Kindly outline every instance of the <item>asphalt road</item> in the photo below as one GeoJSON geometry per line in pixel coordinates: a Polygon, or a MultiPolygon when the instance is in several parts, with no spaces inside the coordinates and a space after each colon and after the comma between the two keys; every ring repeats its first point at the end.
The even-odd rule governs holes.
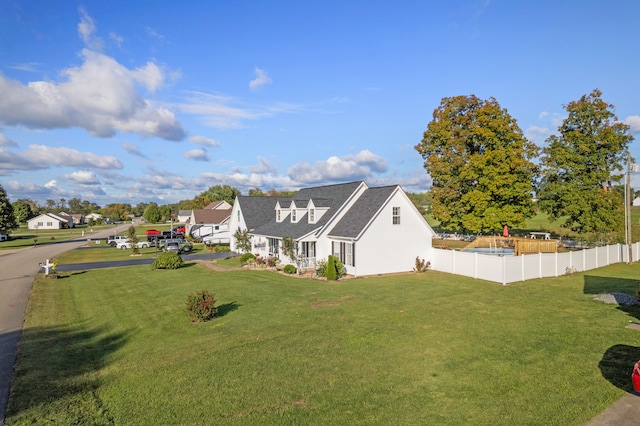
{"type": "Polygon", "coordinates": [[[41,271],[39,264],[47,259],[51,259],[67,251],[72,250],[86,244],[88,238],[98,238],[105,239],[110,235],[124,231],[131,225],[127,224],[97,232],[80,239],[61,241],[56,243],[27,248],[16,252],[0,256],[0,425],[4,423],[8,398],[10,389],[10,383],[16,357],[18,344],[21,336],[25,313],[33,281],[37,273],[41,271]]]}

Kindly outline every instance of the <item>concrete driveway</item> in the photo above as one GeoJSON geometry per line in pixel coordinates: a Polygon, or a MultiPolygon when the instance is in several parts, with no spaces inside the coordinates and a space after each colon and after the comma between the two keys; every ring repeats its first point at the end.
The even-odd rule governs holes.
{"type": "Polygon", "coordinates": [[[37,273],[41,271],[39,263],[86,244],[88,238],[99,238],[104,239],[113,234],[125,231],[130,225],[124,224],[113,228],[92,233],[80,239],[61,241],[57,243],[23,249],[10,254],[0,255],[0,425],[4,423],[10,387],[11,378],[17,353],[17,347],[21,336],[25,313],[33,281],[37,273]]]}

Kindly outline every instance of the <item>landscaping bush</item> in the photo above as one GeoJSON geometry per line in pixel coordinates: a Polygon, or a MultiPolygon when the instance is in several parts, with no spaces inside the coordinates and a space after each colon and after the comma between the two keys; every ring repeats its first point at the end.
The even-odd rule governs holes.
{"type": "Polygon", "coordinates": [[[151,265],[152,269],[178,269],[185,263],[178,253],[174,252],[161,252],[151,265]]]}
{"type": "Polygon", "coordinates": [[[283,268],[283,272],[289,274],[295,274],[297,270],[297,269],[294,265],[290,264],[288,264],[283,268]]]}
{"type": "Polygon", "coordinates": [[[336,267],[336,259],[333,255],[329,255],[326,267],[326,275],[327,280],[337,280],[338,277],[336,267]]]}
{"type": "Polygon", "coordinates": [[[327,262],[323,259],[322,259],[316,262],[316,275],[320,277],[325,277],[326,275],[327,262]]]}
{"type": "Polygon", "coordinates": [[[206,290],[202,290],[194,294],[190,294],[187,301],[186,308],[191,318],[192,322],[204,322],[214,318],[218,314],[218,309],[215,305],[216,301],[213,294],[206,290]]]}
{"type": "Polygon", "coordinates": [[[415,261],[414,271],[420,273],[425,272],[430,269],[431,265],[431,261],[425,261],[424,259],[420,259],[417,255],[415,261]]]}
{"type": "Polygon", "coordinates": [[[241,265],[242,264],[246,264],[249,260],[253,260],[257,258],[256,257],[254,254],[250,253],[244,253],[240,258],[241,265]]]}

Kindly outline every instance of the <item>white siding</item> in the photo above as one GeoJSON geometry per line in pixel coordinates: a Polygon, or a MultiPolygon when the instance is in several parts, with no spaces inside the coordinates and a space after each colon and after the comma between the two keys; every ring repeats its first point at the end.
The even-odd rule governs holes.
{"type": "Polygon", "coordinates": [[[416,255],[422,259],[430,260],[433,231],[403,192],[397,190],[388,203],[383,207],[355,246],[355,267],[347,268],[348,273],[360,276],[412,271],[415,264],[416,255]],[[400,207],[400,224],[393,225],[393,207],[400,207]]]}

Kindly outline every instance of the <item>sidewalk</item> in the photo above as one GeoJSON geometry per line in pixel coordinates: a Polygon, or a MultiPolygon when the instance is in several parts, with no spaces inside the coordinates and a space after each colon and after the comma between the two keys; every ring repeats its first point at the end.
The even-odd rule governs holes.
{"type": "Polygon", "coordinates": [[[586,426],[634,426],[640,424],[640,394],[634,393],[628,393],[617,401],[603,412],[590,421],[586,426]]]}

